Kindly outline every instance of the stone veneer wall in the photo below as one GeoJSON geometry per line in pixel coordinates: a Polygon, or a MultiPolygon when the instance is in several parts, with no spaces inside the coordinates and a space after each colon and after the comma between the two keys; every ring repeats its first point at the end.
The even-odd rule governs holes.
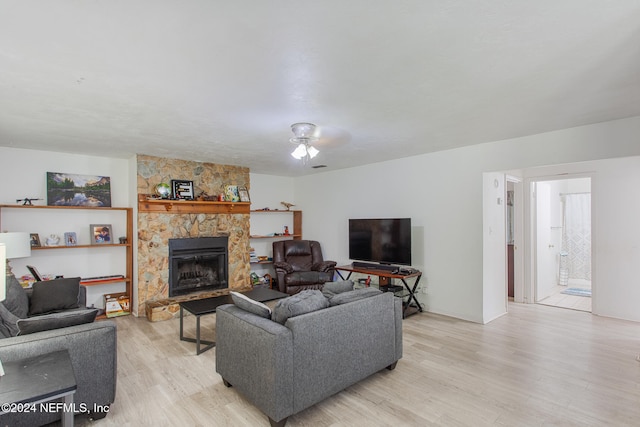
{"type": "MultiPolygon", "coordinates": [[[[147,313],[146,304],[168,299],[168,239],[176,238],[218,236],[225,235],[229,237],[229,289],[242,289],[250,286],[249,242],[250,226],[249,214],[164,214],[139,212],[137,220],[138,230],[138,294],[138,314],[147,313]]],[[[137,160],[137,194],[153,194],[155,186],[161,182],[170,183],[171,179],[190,180],[194,182],[194,194],[197,196],[204,192],[210,196],[222,193],[225,185],[241,185],[250,188],[249,168],[138,155],[137,160]]]]}

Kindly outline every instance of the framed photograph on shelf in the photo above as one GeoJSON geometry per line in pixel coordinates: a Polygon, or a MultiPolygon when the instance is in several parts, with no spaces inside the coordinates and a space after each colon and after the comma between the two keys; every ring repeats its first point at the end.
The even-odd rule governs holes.
{"type": "Polygon", "coordinates": [[[246,187],[242,186],[241,185],[238,189],[239,198],[241,202],[250,202],[250,198],[249,193],[246,187]]]}
{"type": "Polygon", "coordinates": [[[173,199],[194,200],[194,194],[193,181],[181,180],[171,180],[172,193],[173,199]]]}
{"type": "Polygon", "coordinates": [[[76,246],[77,244],[77,237],[75,232],[66,232],[64,233],[65,245],[68,246],[76,246]]]}
{"type": "Polygon", "coordinates": [[[240,201],[240,198],[238,192],[238,186],[236,185],[226,185],[225,188],[225,201],[230,202],[236,202],[240,201]]]}
{"type": "Polygon", "coordinates": [[[37,233],[30,233],[30,243],[31,247],[42,247],[39,236],[37,233]]]}
{"type": "Polygon", "coordinates": [[[90,230],[91,244],[112,244],[112,228],[111,224],[90,224],[90,230]]]}

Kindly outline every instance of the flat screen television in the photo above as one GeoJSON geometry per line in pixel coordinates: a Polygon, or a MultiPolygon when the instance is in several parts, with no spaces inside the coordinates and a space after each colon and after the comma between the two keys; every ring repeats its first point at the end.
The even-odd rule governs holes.
{"type": "Polygon", "coordinates": [[[358,261],[364,261],[385,264],[411,265],[411,218],[373,218],[371,219],[349,219],[349,258],[358,261]]]}

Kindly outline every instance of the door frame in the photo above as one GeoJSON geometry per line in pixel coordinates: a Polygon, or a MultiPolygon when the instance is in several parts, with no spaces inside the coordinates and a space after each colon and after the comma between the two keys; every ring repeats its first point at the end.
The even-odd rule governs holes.
{"type": "MultiPolygon", "coordinates": [[[[523,178],[516,176],[507,174],[505,178],[507,182],[513,184],[514,194],[514,212],[513,216],[514,226],[514,302],[525,303],[524,294],[524,250],[524,211],[523,178]]],[[[507,281],[504,286],[509,286],[507,281]]]]}
{"type": "MultiPolygon", "coordinates": [[[[537,182],[546,181],[556,181],[586,178],[590,178],[591,202],[591,255],[592,277],[591,285],[592,287],[592,313],[595,313],[596,301],[596,284],[594,278],[596,277],[595,270],[596,262],[594,249],[596,237],[594,231],[593,225],[595,221],[594,184],[595,177],[593,173],[565,173],[567,174],[548,175],[524,178],[524,259],[527,260],[524,264],[524,280],[522,283],[523,302],[528,303],[536,303],[537,279],[536,275],[537,267],[537,219],[535,198],[536,196],[532,184],[537,182]]],[[[517,284],[515,284],[514,294],[516,292],[517,284]]]]}

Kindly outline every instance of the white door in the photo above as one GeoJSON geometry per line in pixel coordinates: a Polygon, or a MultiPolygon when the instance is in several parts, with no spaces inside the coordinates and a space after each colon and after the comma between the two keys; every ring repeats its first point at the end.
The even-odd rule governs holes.
{"type": "Polygon", "coordinates": [[[556,284],[556,256],[560,248],[556,248],[556,242],[552,239],[551,230],[551,185],[547,182],[535,182],[536,225],[535,239],[536,247],[535,291],[535,303],[551,295],[556,284]]]}

